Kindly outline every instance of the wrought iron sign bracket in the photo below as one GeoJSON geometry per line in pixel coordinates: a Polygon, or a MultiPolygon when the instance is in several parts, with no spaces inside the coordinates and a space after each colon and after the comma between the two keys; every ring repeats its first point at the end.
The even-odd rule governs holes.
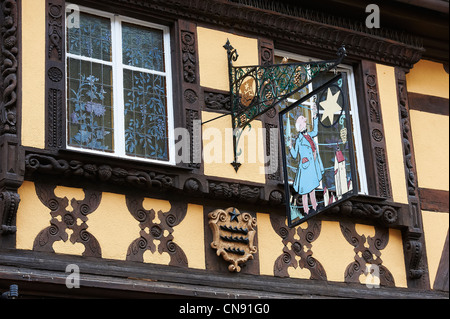
{"type": "MultiPolygon", "coordinates": [[[[239,146],[239,141],[242,134],[246,128],[251,128],[251,122],[263,114],[276,107],[293,95],[297,93],[310,84],[316,79],[322,75],[338,66],[346,55],[346,51],[343,45],[337,52],[337,60],[311,62],[276,64],[265,66],[260,65],[235,67],[233,63],[237,61],[239,57],[237,51],[231,44],[228,39],[224,47],[227,51],[229,72],[229,83],[231,99],[231,114],[233,133],[233,141],[234,159],[231,164],[237,173],[242,164],[238,160],[242,150],[239,146]]],[[[209,122],[227,115],[223,115],[207,122],[209,122]]]]}

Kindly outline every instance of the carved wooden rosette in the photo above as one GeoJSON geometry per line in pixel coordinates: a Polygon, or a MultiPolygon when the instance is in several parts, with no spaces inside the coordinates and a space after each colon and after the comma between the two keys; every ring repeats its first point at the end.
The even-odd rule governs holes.
{"type": "Polygon", "coordinates": [[[254,244],[254,240],[256,233],[257,220],[248,213],[241,213],[235,208],[229,208],[225,210],[219,209],[212,212],[208,215],[209,221],[209,225],[213,234],[213,241],[210,246],[217,251],[217,256],[222,256],[224,260],[230,263],[228,268],[230,272],[241,272],[241,265],[254,258],[253,254],[257,253],[257,248],[254,244]]]}

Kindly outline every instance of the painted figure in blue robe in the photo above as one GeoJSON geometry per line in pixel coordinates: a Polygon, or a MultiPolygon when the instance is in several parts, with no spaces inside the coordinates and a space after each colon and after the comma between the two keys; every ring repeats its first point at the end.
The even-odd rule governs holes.
{"type": "Polygon", "coordinates": [[[316,211],[318,206],[315,194],[315,189],[319,186],[324,174],[324,167],[316,144],[314,140],[318,133],[318,119],[316,109],[313,109],[313,130],[310,132],[307,131],[307,119],[303,116],[299,117],[296,122],[296,130],[300,133],[295,142],[294,146],[290,145],[290,154],[294,160],[295,159],[299,158],[299,164],[293,185],[295,192],[302,196],[302,203],[305,214],[309,214],[308,196],[311,201],[312,208],[316,211]]]}

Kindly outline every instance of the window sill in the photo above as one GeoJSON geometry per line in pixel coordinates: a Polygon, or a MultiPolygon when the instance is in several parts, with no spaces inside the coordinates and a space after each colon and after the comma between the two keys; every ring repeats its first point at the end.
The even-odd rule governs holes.
{"type": "MultiPolygon", "coordinates": [[[[150,159],[141,158],[137,157],[124,157],[116,155],[112,153],[101,153],[94,151],[79,149],[71,147],[67,147],[69,148],[61,149],[57,152],[62,155],[74,156],[79,156],[92,158],[94,160],[101,160],[114,161],[115,163],[129,163],[135,167],[143,166],[141,167],[164,168],[175,169],[179,168],[186,169],[190,169],[190,168],[175,164],[171,162],[167,162],[150,159]]],[[[125,164],[118,164],[123,165],[125,164]]]]}

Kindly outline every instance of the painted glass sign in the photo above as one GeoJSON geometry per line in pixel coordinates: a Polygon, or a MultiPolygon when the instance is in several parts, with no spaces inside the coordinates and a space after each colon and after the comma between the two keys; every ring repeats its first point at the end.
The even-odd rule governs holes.
{"type": "Polygon", "coordinates": [[[313,87],[313,91],[280,112],[280,123],[282,146],[287,213],[289,225],[292,227],[301,223],[357,193],[358,189],[355,158],[353,148],[351,116],[348,105],[347,83],[345,74],[340,74],[329,79],[330,73],[320,81],[326,82],[317,87],[317,81],[313,87]]]}

